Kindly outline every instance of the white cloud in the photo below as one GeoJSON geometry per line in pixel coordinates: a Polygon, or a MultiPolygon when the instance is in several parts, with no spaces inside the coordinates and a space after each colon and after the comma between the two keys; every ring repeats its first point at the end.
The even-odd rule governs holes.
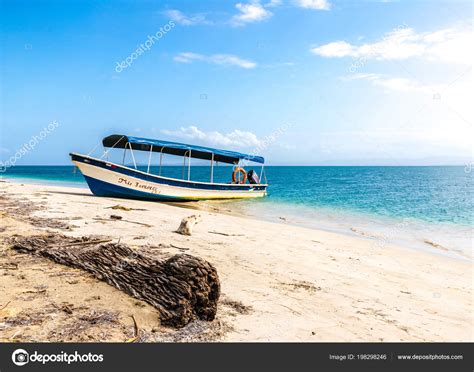
{"type": "Polygon", "coordinates": [[[470,28],[466,27],[454,27],[432,32],[417,33],[414,29],[406,27],[400,27],[388,33],[380,40],[373,43],[367,43],[359,45],[354,45],[344,41],[336,41],[312,48],[310,52],[323,57],[349,57],[366,59],[387,60],[402,60],[412,58],[421,58],[429,61],[470,65],[472,63],[473,55],[472,46],[474,42],[473,34],[470,28]]]}
{"type": "Polygon", "coordinates": [[[282,5],[282,0],[271,0],[263,6],[268,7],[277,7],[281,5],[282,5]]]}
{"type": "Polygon", "coordinates": [[[187,26],[203,24],[209,24],[212,22],[209,22],[203,14],[196,14],[188,16],[178,10],[167,10],[169,11],[165,11],[165,15],[167,16],[173,21],[181,25],[187,26]]]}
{"type": "Polygon", "coordinates": [[[226,65],[235,66],[246,69],[251,69],[256,67],[257,63],[249,60],[243,59],[239,57],[234,55],[224,54],[216,54],[208,56],[200,54],[189,52],[181,53],[174,57],[175,61],[183,63],[190,63],[196,61],[202,61],[214,64],[221,65],[226,65]]]}
{"type": "Polygon", "coordinates": [[[344,41],[336,41],[317,47],[311,49],[311,53],[325,57],[342,57],[351,56],[355,58],[356,54],[352,45],[344,41]]]}
{"type": "Polygon", "coordinates": [[[331,4],[326,0],[296,0],[296,5],[303,8],[319,10],[329,10],[331,6],[331,4]]]}
{"type": "Polygon", "coordinates": [[[253,0],[248,3],[237,3],[235,6],[240,13],[232,17],[231,24],[237,26],[241,26],[247,23],[251,23],[258,22],[265,20],[273,16],[273,13],[268,10],[257,0],[253,0]]]}
{"type": "Polygon", "coordinates": [[[360,73],[342,77],[341,79],[346,81],[353,80],[365,80],[370,81],[373,85],[382,87],[386,89],[391,91],[406,92],[417,92],[421,93],[434,94],[443,90],[442,86],[436,85],[424,85],[414,80],[409,79],[405,78],[393,77],[388,77],[380,74],[366,73],[360,73]]]}
{"type": "Polygon", "coordinates": [[[261,142],[254,133],[245,131],[237,130],[225,134],[217,131],[205,132],[194,126],[190,126],[188,127],[181,127],[178,131],[168,130],[160,130],[163,134],[174,137],[189,140],[196,140],[207,145],[218,146],[256,147],[260,146],[261,142]]]}
{"type": "Polygon", "coordinates": [[[178,62],[186,63],[190,63],[193,61],[200,60],[204,60],[206,57],[203,55],[195,53],[189,52],[183,52],[174,57],[174,60],[178,62]]]}

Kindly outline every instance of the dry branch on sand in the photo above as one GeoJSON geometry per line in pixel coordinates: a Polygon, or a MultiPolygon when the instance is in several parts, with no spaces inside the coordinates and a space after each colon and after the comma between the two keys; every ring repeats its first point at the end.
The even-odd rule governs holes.
{"type": "Polygon", "coordinates": [[[243,234],[226,233],[223,232],[213,231],[208,231],[208,233],[220,235],[232,237],[235,236],[246,236],[243,234]]]}
{"type": "Polygon", "coordinates": [[[112,221],[118,221],[130,223],[139,225],[147,227],[153,227],[153,225],[148,224],[136,221],[127,220],[122,218],[121,216],[116,215],[112,215],[111,214],[110,219],[101,218],[99,217],[93,218],[93,220],[105,222],[112,221]]]}
{"type": "Polygon", "coordinates": [[[119,204],[110,207],[106,207],[106,209],[110,209],[126,211],[134,211],[132,210],[139,211],[147,211],[147,209],[141,208],[134,208],[123,206],[119,204]]]}
{"type": "Polygon", "coordinates": [[[25,237],[16,236],[10,239],[11,247],[18,251],[42,256],[61,264],[83,269],[93,274],[98,278],[136,298],[143,300],[154,306],[159,311],[162,324],[178,327],[182,327],[194,319],[211,321],[215,318],[220,291],[220,284],[216,269],[208,262],[197,257],[185,254],[176,255],[164,261],[134,251],[125,244],[113,243],[97,244],[97,237],[88,245],[89,237],[77,238],[68,237],[59,234],[44,235],[25,237]]]}

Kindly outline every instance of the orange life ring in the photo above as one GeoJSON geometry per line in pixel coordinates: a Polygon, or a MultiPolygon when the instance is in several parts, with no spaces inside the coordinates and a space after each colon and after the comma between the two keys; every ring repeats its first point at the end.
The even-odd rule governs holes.
{"type": "Polygon", "coordinates": [[[237,183],[243,184],[246,182],[247,178],[247,173],[243,168],[237,167],[236,167],[233,172],[232,176],[232,180],[234,184],[237,183]],[[237,173],[242,173],[243,177],[243,179],[238,182],[237,181],[237,173]]]}

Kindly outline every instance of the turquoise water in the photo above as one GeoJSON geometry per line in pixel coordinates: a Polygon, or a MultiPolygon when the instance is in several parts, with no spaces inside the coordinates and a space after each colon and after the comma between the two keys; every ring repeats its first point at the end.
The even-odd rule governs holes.
{"type": "MultiPolygon", "coordinates": [[[[284,204],[296,207],[319,209],[323,210],[329,208],[338,212],[349,211],[370,215],[398,218],[412,218],[430,222],[439,222],[466,225],[474,225],[474,195],[473,172],[467,173],[463,167],[283,167],[271,166],[264,169],[270,185],[268,197],[257,202],[260,206],[268,204],[284,204]]],[[[18,178],[70,184],[85,184],[80,172],[74,174],[74,166],[16,166],[8,169],[3,175],[8,178],[18,178]]],[[[216,167],[215,172],[215,182],[230,182],[231,172],[230,167],[216,167]]],[[[192,179],[204,181],[209,180],[209,167],[192,167],[192,179]]],[[[183,178],[183,168],[178,166],[163,167],[162,176],[183,178]]],[[[157,173],[158,169],[152,167],[151,171],[157,173]]]]}

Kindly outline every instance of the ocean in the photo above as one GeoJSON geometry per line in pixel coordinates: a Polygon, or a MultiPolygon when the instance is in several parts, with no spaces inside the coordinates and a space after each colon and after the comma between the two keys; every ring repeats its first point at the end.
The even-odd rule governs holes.
{"type": "MultiPolygon", "coordinates": [[[[375,241],[378,247],[384,244],[396,243],[406,247],[431,251],[437,253],[468,258],[472,257],[472,237],[474,221],[474,170],[460,166],[400,167],[371,166],[349,167],[319,166],[266,166],[265,173],[269,184],[268,197],[257,200],[214,202],[236,212],[264,219],[348,234],[355,234],[375,241]]],[[[2,177],[23,182],[46,183],[66,186],[87,187],[82,175],[72,166],[16,166],[7,169],[2,177]]],[[[209,167],[194,165],[191,169],[192,179],[202,181],[209,180],[209,167]]],[[[215,182],[230,182],[231,168],[226,166],[215,167],[215,182]]],[[[163,168],[162,175],[179,178],[183,177],[183,166],[168,166],[163,168]]],[[[151,167],[152,174],[159,171],[156,167],[151,167]]]]}

